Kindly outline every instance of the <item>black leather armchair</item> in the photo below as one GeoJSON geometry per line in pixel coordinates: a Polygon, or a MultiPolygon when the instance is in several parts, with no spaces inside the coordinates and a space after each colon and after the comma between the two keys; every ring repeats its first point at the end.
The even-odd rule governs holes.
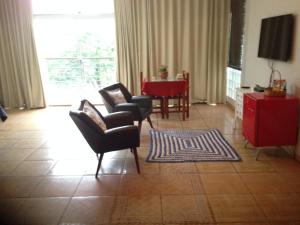
{"type": "Polygon", "coordinates": [[[131,112],[120,112],[112,113],[106,116],[102,116],[98,110],[91,104],[91,105],[105,123],[107,129],[105,130],[101,129],[97,124],[88,114],[83,111],[84,104],[87,102],[90,104],[87,100],[82,100],[80,106],[78,110],[72,110],[68,113],[72,119],[81,132],[84,137],[92,149],[96,154],[98,158],[98,164],[95,177],[97,177],[100,168],[104,153],[112,151],[127,149],[131,149],[134,155],[137,169],[137,172],[140,173],[139,165],[138,161],[137,148],[140,144],[139,132],[138,127],[133,125],[133,120],[131,112]]]}
{"type": "Polygon", "coordinates": [[[117,83],[99,90],[99,92],[103,99],[105,105],[109,113],[121,111],[130,111],[133,115],[134,121],[138,121],[139,132],[140,131],[142,126],[142,121],[147,118],[148,121],[151,127],[152,128],[153,128],[152,121],[151,123],[150,115],[152,112],[152,98],[149,96],[132,96],[125,86],[121,83],[117,83]],[[108,92],[109,91],[118,90],[116,89],[120,89],[126,101],[127,102],[116,104],[108,92]]]}

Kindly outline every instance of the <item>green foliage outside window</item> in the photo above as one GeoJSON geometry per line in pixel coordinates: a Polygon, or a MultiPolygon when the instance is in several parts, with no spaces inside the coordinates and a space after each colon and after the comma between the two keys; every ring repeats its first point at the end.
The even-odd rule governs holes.
{"type": "Polygon", "coordinates": [[[110,84],[113,79],[112,76],[115,76],[115,51],[113,42],[109,43],[105,42],[91,33],[88,32],[78,37],[75,45],[71,48],[64,51],[59,58],[51,58],[47,60],[48,72],[49,79],[51,83],[55,83],[57,85],[82,85],[82,81],[93,86],[102,87],[110,84]]]}

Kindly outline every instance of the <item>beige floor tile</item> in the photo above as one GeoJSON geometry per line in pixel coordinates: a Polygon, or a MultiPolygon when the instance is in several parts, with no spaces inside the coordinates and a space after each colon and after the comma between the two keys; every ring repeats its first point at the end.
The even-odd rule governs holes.
{"type": "MultiPolygon", "coordinates": [[[[300,221],[284,221],[284,225],[300,225],[300,221]]],[[[282,225],[283,224],[282,221],[280,222],[270,222],[267,224],[272,225],[282,225]]]]}
{"type": "MultiPolygon", "coordinates": [[[[61,160],[56,163],[54,167],[50,170],[49,174],[58,176],[65,175],[70,176],[95,174],[98,162],[96,158],[93,160],[61,160]]],[[[102,162],[104,165],[104,160],[102,162]]],[[[108,160],[106,161],[110,161],[112,160],[108,160]]]]}
{"type": "Polygon", "coordinates": [[[244,142],[244,138],[243,135],[239,134],[229,134],[223,133],[224,138],[231,144],[242,144],[244,142]]]}
{"type": "Polygon", "coordinates": [[[24,198],[15,198],[11,199],[0,199],[0,212],[1,224],[12,224],[14,223],[13,218],[14,220],[15,216],[21,205],[25,200],[24,198]]]}
{"type": "Polygon", "coordinates": [[[191,162],[189,163],[160,163],[160,172],[163,174],[169,174],[174,173],[178,174],[183,173],[197,173],[197,169],[195,165],[196,164],[191,162]]]}
{"type": "Polygon", "coordinates": [[[23,161],[11,174],[15,176],[39,176],[46,175],[55,163],[54,161],[23,161]]]}
{"type": "Polygon", "coordinates": [[[182,125],[183,129],[208,129],[208,128],[204,120],[200,119],[196,119],[198,120],[187,120],[182,122],[182,125]]]}
{"type": "Polygon", "coordinates": [[[112,223],[124,224],[131,223],[149,224],[154,223],[162,223],[161,206],[161,200],[159,195],[148,195],[146,196],[121,196],[117,197],[116,203],[112,217],[112,223]]]}
{"type": "Polygon", "coordinates": [[[27,149],[27,148],[31,149],[35,149],[41,146],[45,141],[45,140],[38,138],[35,139],[31,138],[26,138],[24,139],[20,139],[17,141],[16,142],[12,147],[12,148],[19,149],[27,149]]]}
{"type": "Polygon", "coordinates": [[[181,129],[183,128],[181,123],[177,121],[178,122],[173,122],[175,121],[164,119],[166,120],[160,120],[158,121],[158,125],[157,129],[161,129],[165,130],[170,129],[181,129]]]}
{"type": "Polygon", "coordinates": [[[269,221],[285,221],[300,220],[300,196],[297,194],[267,194],[263,195],[255,195],[255,197],[259,206],[267,217],[269,221]]]}
{"type": "Polygon", "coordinates": [[[133,155],[127,150],[108,153],[104,157],[98,179],[94,178],[98,160],[70,118],[65,120],[70,107],[49,107],[45,109],[17,111],[9,112],[9,120],[0,124],[0,199],[0,217],[1,225],[7,219],[1,215],[6,214],[9,220],[16,218],[13,224],[37,224],[58,223],[57,218],[63,218],[60,223],[87,224],[151,224],[176,224],[253,225],[300,225],[298,215],[299,209],[300,175],[299,164],[282,154],[263,151],[259,161],[255,160],[255,149],[249,145],[244,149],[240,120],[237,124],[237,129],[233,128],[234,111],[225,105],[212,106],[199,104],[190,107],[190,118],[183,122],[178,113],[171,113],[169,119],[162,119],[160,114],[151,115],[155,129],[199,129],[218,128],[242,157],[242,162],[157,163],[149,163],[145,162],[150,147],[149,124],[144,121],[141,136],[141,146],[138,150],[141,174],[137,174],[133,155]],[[208,194],[209,202],[203,193],[204,189],[201,179],[201,175],[216,175],[206,179],[208,184],[216,182],[211,188],[206,187],[208,192],[225,193],[237,192],[232,194],[208,194]],[[77,194],[63,216],[60,210],[64,205],[65,198],[77,194]],[[46,176],[42,171],[48,161],[57,161],[46,176]],[[245,186],[254,193],[257,200],[250,194],[236,194],[244,191],[245,186]],[[242,183],[236,178],[237,174],[243,177],[242,183]],[[48,118],[56,118],[55,124],[48,118]],[[58,196],[64,198],[54,198],[49,196],[58,196]],[[52,199],[63,199],[62,202],[57,201],[52,199]],[[85,176],[80,184],[81,176],[85,176]],[[265,215],[270,219],[267,223],[265,215]],[[25,172],[30,176],[23,176],[25,172]],[[61,125],[58,131],[57,124],[61,125]],[[264,193],[276,193],[274,195],[264,193]]]}
{"type": "Polygon", "coordinates": [[[3,129],[3,126],[0,126],[0,140],[6,139],[8,139],[3,141],[5,142],[0,142],[1,143],[7,143],[6,141],[10,142],[8,143],[10,144],[8,145],[13,144],[13,139],[12,141],[13,137],[12,137],[14,133],[14,132],[10,130],[3,129]]]}
{"type": "Polygon", "coordinates": [[[14,219],[15,224],[22,224],[39,225],[43,224],[44,225],[51,225],[58,224],[60,218],[63,212],[69,201],[69,198],[31,198],[25,200],[25,202],[21,205],[20,209],[16,215],[14,219]]]}
{"type": "Polygon", "coordinates": [[[248,157],[242,156],[242,161],[240,162],[233,163],[233,165],[238,172],[240,173],[244,173],[261,172],[275,172],[274,168],[271,165],[269,161],[267,161],[255,160],[255,157],[248,157]]]}
{"type": "MultiPolygon", "coordinates": [[[[3,136],[0,140],[0,150],[4,150],[9,148],[15,144],[16,140],[17,139],[7,138],[3,138],[3,136]]],[[[0,134],[1,136],[3,132],[0,132],[0,134]]]]}
{"type": "Polygon", "coordinates": [[[223,222],[265,222],[266,219],[262,211],[257,206],[254,198],[250,195],[244,194],[238,195],[208,195],[208,199],[212,209],[215,219],[218,223],[223,222]]]}
{"type": "MultiPolygon", "coordinates": [[[[150,149],[150,143],[148,143],[148,146],[143,146],[138,148],[137,150],[139,159],[141,160],[139,161],[145,161],[149,153],[150,149]]],[[[132,153],[129,153],[127,158],[133,160],[134,160],[134,158],[132,153]]],[[[154,163],[157,164],[159,163],[154,163]]]]}
{"type": "Polygon", "coordinates": [[[140,138],[140,146],[143,147],[149,147],[150,140],[150,136],[148,134],[146,135],[141,135],[140,138]]]}
{"type": "MultiPolygon", "coordinates": [[[[48,134],[47,130],[25,130],[23,131],[16,131],[12,133],[10,137],[26,140],[27,139],[41,140],[45,140],[48,135],[48,134]]],[[[33,123],[35,123],[34,120],[33,123]]],[[[37,140],[36,143],[38,142],[37,140]]]]}
{"type": "Polygon", "coordinates": [[[245,155],[252,158],[256,157],[256,150],[255,148],[250,146],[250,145],[249,143],[247,148],[246,146],[245,148],[244,143],[233,143],[232,145],[240,155],[245,155]]]}
{"type": "Polygon", "coordinates": [[[217,223],[217,225],[270,225],[269,223],[263,222],[248,222],[244,223],[217,223]]]}
{"type": "Polygon", "coordinates": [[[280,193],[292,193],[293,191],[292,187],[288,185],[287,184],[286,182],[279,174],[275,173],[247,173],[245,174],[241,174],[241,176],[244,182],[249,189],[251,193],[258,194],[270,194],[275,193],[273,194],[280,193]]]}
{"type": "Polygon", "coordinates": [[[25,197],[29,197],[30,194],[37,185],[41,182],[42,178],[40,177],[29,177],[9,176],[11,177],[6,177],[1,180],[0,191],[0,197],[3,198],[8,198],[25,197]]]}
{"type": "Polygon", "coordinates": [[[65,211],[63,216],[60,223],[73,224],[75,223],[80,224],[109,224],[115,202],[115,197],[105,196],[101,197],[79,197],[73,198],[65,211]]]}
{"type": "Polygon", "coordinates": [[[270,161],[270,163],[275,170],[282,173],[295,172],[300,172],[300,163],[292,159],[277,159],[279,160],[274,160],[270,161]]]}
{"type": "Polygon", "coordinates": [[[71,197],[75,191],[81,179],[81,177],[73,177],[66,176],[62,177],[45,177],[37,186],[32,192],[30,197],[71,197]]]}
{"type": "Polygon", "coordinates": [[[121,176],[117,175],[99,175],[96,179],[95,176],[84,176],[81,181],[78,187],[74,196],[111,196],[116,195],[119,189],[120,182],[121,178],[121,176]]]}
{"type": "Polygon", "coordinates": [[[298,172],[294,172],[296,173],[280,173],[279,175],[284,179],[286,186],[292,187],[291,188],[295,191],[293,192],[300,193],[300,173],[298,172]]]}
{"type": "Polygon", "coordinates": [[[31,154],[34,150],[35,149],[5,149],[7,150],[0,151],[0,161],[19,161],[23,160],[31,154]]]}
{"type": "Polygon", "coordinates": [[[44,149],[38,149],[31,153],[26,159],[27,160],[54,160],[65,159],[66,151],[63,149],[55,149],[48,148],[44,149]]]}
{"type": "Polygon", "coordinates": [[[231,162],[198,162],[200,163],[195,163],[195,164],[197,168],[199,173],[234,173],[236,172],[231,162]]]}
{"type": "Polygon", "coordinates": [[[5,162],[0,162],[0,176],[8,175],[22,162],[20,161],[3,161],[5,162]]]}
{"type": "MultiPolygon", "coordinates": [[[[160,170],[159,169],[159,163],[149,163],[144,161],[144,159],[141,159],[139,156],[139,162],[140,170],[142,174],[159,174],[160,170]]],[[[137,174],[137,170],[136,165],[134,158],[130,158],[126,159],[123,171],[123,174],[137,174]]]]}
{"type": "Polygon", "coordinates": [[[182,194],[180,195],[189,194],[200,194],[204,192],[203,188],[201,184],[199,176],[195,174],[162,174],[160,178],[161,178],[161,193],[164,195],[171,195],[182,194]]]}
{"type": "Polygon", "coordinates": [[[125,158],[130,157],[130,150],[126,149],[128,150],[123,150],[108,152],[104,154],[103,160],[116,159],[121,159],[125,158]]]}
{"type": "Polygon", "coordinates": [[[121,180],[119,192],[120,195],[156,195],[160,194],[160,175],[141,174],[139,175],[124,175],[121,180]]]}
{"type": "Polygon", "coordinates": [[[163,195],[162,198],[163,222],[166,223],[204,223],[213,222],[213,220],[208,204],[206,197],[203,195],[163,195]]]}
{"type": "MultiPolygon", "coordinates": [[[[99,174],[122,174],[125,162],[125,159],[106,159],[108,160],[103,160],[101,166],[100,171],[99,169],[99,174]]],[[[98,164],[95,164],[95,168],[96,170],[96,165],[98,164]]]]}
{"type": "Polygon", "coordinates": [[[200,174],[201,180],[206,194],[245,194],[249,193],[248,189],[247,188],[238,174],[226,173],[219,173],[217,174],[200,174]]]}

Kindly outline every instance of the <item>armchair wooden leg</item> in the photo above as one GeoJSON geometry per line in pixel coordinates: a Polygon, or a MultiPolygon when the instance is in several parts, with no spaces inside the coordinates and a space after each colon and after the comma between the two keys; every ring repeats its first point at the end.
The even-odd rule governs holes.
{"type": "Polygon", "coordinates": [[[138,121],[138,127],[139,133],[141,133],[142,123],[142,121],[138,121]]]}
{"type": "Polygon", "coordinates": [[[149,123],[151,128],[153,128],[153,126],[150,116],[148,116],[147,119],[148,123],[149,123]]]}
{"type": "Polygon", "coordinates": [[[101,166],[102,158],[103,160],[104,153],[99,155],[101,156],[100,157],[98,161],[98,164],[95,176],[97,178],[99,170],[101,166]]]}
{"type": "Polygon", "coordinates": [[[135,148],[133,148],[133,151],[135,159],[137,170],[138,174],[140,174],[140,170],[138,158],[137,149],[135,148]]]}

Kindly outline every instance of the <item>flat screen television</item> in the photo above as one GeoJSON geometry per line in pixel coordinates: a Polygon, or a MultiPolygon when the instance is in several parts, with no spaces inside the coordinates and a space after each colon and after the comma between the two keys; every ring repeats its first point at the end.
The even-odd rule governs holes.
{"type": "Polygon", "coordinates": [[[258,54],[258,57],[277,60],[282,61],[289,61],[291,54],[292,42],[294,23],[294,16],[291,14],[284,15],[273,17],[262,19],[261,25],[260,38],[258,54]]]}

